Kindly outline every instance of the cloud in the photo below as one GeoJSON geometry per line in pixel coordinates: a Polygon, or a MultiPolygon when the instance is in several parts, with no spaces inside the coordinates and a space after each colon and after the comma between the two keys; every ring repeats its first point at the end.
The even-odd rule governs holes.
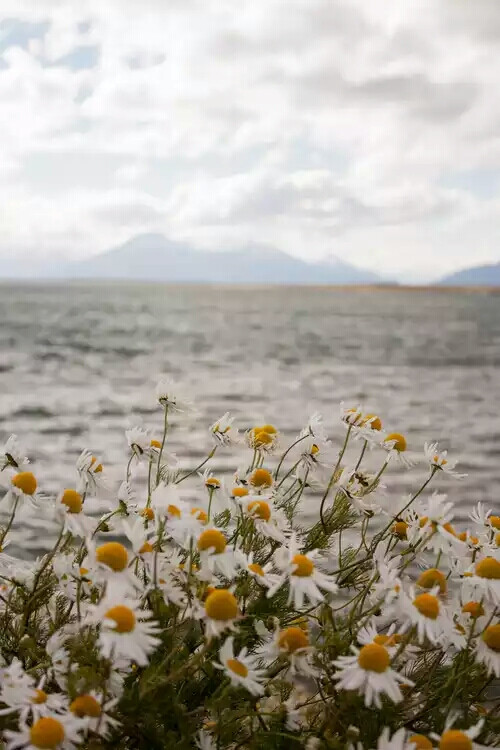
{"type": "Polygon", "coordinates": [[[3,0],[0,16],[0,255],[63,253],[77,257],[89,256],[140,231],[160,231],[210,248],[265,242],[302,257],[320,258],[335,253],[344,259],[402,279],[430,278],[468,263],[499,260],[500,144],[500,102],[498,98],[500,15],[496,1],[416,0],[410,4],[394,0],[272,0],[250,3],[239,0],[149,0],[61,3],[56,0],[3,0]]]}

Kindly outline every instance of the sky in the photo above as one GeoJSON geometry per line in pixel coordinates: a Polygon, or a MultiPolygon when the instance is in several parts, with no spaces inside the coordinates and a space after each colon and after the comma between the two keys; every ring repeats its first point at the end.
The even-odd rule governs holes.
{"type": "Polygon", "coordinates": [[[144,232],[157,232],[207,250],[239,248],[256,242],[314,261],[335,257],[401,281],[424,282],[463,267],[500,261],[500,3],[496,0],[140,0],[2,0],[0,7],[0,256],[2,264],[86,258],[144,232]]]}

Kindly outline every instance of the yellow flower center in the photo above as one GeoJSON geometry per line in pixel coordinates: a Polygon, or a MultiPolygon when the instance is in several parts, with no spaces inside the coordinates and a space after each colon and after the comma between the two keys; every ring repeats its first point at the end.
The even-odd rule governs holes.
{"type": "Polygon", "coordinates": [[[361,668],[367,671],[382,673],[386,671],[390,664],[390,658],[389,653],[384,646],[375,643],[371,643],[361,648],[358,658],[358,663],[361,668]]]}
{"type": "Polygon", "coordinates": [[[346,414],[344,418],[347,423],[352,425],[361,424],[363,419],[363,417],[359,410],[354,408],[351,408],[346,411],[346,414]]]}
{"type": "Polygon", "coordinates": [[[296,554],[292,559],[292,563],[295,567],[292,575],[300,577],[307,577],[311,576],[314,570],[314,564],[307,556],[300,554],[296,554]]]}
{"type": "Polygon", "coordinates": [[[94,464],[96,464],[97,460],[96,456],[92,456],[90,467],[93,468],[94,473],[99,473],[103,471],[103,467],[100,463],[95,466],[95,468],[94,469],[94,464]]]}
{"type": "Polygon", "coordinates": [[[472,617],[476,618],[485,614],[484,608],[481,602],[469,601],[462,607],[462,612],[470,614],[472,617]]]}
{"type": "Polygon", "coordinates": [[[318,454],[320,450],[318,445],[313,443],[310,449],[310,454],[313,456],[318,454]]]}
{"type": "Polygon", "coordinates": [[[392,529],[392,533],[399,537],[401,539],[407,539],[407,534],[408,524],[403,521],[398,521],[393,524],[392,529]]]}
{"type": "Polygon", "coordinates": [[[250,571],[260,576],[265,576],[265,573],[263,569],[259,564],[255,563],[251,563],[248,567],[250,571]]]}
{"type": "Polygon", "coordinates": [[[258,429],[272,435],[273,434],[277,434],[278,430],[277,429],[274,425],[270,424],[266,424],[261,427],[256,429],[258,429]]]}
{"type": "Polygon", "coordinates": [[[32,472],[20,472],[12,477],[12,485],[21,490],[24,494],[29,495],[33,495],[37,488],[37,480],[32,472]]]}
{"type": "Polygon", "coordinates": [[[88,569],[84,567],[80,567],[79,570],[80,575],[84,577],[85,576],[87,575],[89,571],[88,569]]]}
{"type": "Polygon", "coordinates": [[[442,734],[439,745],[439,750],[472,750],[473,746],[471,739],[464,733],[458,730],[448,730],[442,734]]]}
{"type": "Polygon", "coordinates": [[[248,674],[248,669],[242,662],[237,659],[232,658],[227,660],[226,664],[229,669],[236,674],[241,677],[246,678],[248,674]]]}
{"type": "Polygon", "coordinates": [[[258,487],[270,487],[273,481],[271,474],[267,469],[260,468],[255,470],[250,477],[250,482],[253,486],[258,487]]]}
{"type": "Polygon", "coordinates": [[[107,566],[116,572],[124,571],[128,563],[128,554],[126,548],[121,543],[115,542],[107,542],[96,549],[96,557],[99,562],[107,566]]]}
{"type": "Polygon", "coordinates": [[[251,501],[248,505],[248,510],[251,515],[265,521],[269,521],[271,517],[271,511],[269,503],[264,501],[257,500],[251,501]]]}
{"type": "Polygon", "coordinates": [[[500,652],[500,624],[496,624],[488,626],[482,635],[482,639],[490,649],[496,652],[500,652]]]}
{"type": "Polygon", "coordinates": [[[72,489],[65,489],[61,499],[61,503],[65,505],[70,513],[77,514],[81,512],[83,503],[82,496],[76,490],[72,489]]]}
{"type": "Polygon", "coordinates": [[[208,522],[208,515],[203,509],[196,507],[191,510],[191,514],[196,517],[197,520],[204,524],[208,522]]]}
{"type": "Polygon", "coordinates": [[[280,649],[286,650],[289,653],[293,653],[300,649],[306,648],[309,644],[308,635],[299,627],[290,627],[280,632],[278,641],[280,649]]]}
{"type": "Polygon", "coordinates": [[[399,452],[405,452],[407,449],[407,442],[406,437],[399,433],[391,433],[385,438],[385,442],[389,443],[394,441],[393,449],[399,452]]]}
{"type": "Polygon", "coordinates": [[[422,615],[430,619],[435,620],[439,614],[439,600],[433,595],[425,593],[419,595],[413,600],[413,604],[422,615]]]}
{"type": "Polygon", "coordinates": [[[500,532],[495,535],[495,542],[497,547],[500,547],[500,532]]]}
{"type": "Polygon", "coordinates": [[[443,524],[443,528],[449,533],[454,536],[457,536],[456,532],[451,523],[447,522],[448,523],[443,524]]]}
{"type": "Polygon", "coordinates": [[[222,532],[216,529],[208,529],[203,531],[199,537],[197,545],[199,551],[205,551],[214,548],[217,554],[224,552],[226,545],[226,540],[222,532]]]}
{"type": "Polygon", "coordinates": [[[65,738],[65,732],[62,723],[57,719],[50,717],[42,717],[35,722],[29,731],[30,741],[32,745],[43,750],[52,750],[62,743],[65,738]]]}
{"type": "Polygon", "coordinates": [[[367,414],[363,419],[362,424],[367,426],[374,430],[379,431],[382,429],[382,423],[380,418],[376,415],[372,414],[367,414]]]}
{"type": "Polygon", "coordinates": [[[136,622],[136,618],[134,612],[128,607],[124,605],[116,605],[107,611],[104,616],[106,619],[113,620],[115,623],[114,631],[120,633],[128,633],[134,630],[136,622]]]}
{"type": "Polygon", "coordinates": [[[409,743],[413,743],[415,746],[415,750],[432,750],[433,746],[431,741],[424,735],[420,734],[415,734],[417,735],[412,735],[409,739],[409,743]]]}
{"type": "Polygon", "coordinates": [[[271,444],[273,441],[273,436],[265,431],[261,430],[254,433],[253,442],[256,448],[258,447],[271,444]]]}
{"type": "Polygon", "coordinates": [[[35,695],[32,700],[33,705],[34,704],[39,705],[46,703],[48,697],[47,693],[43,690],[39,689],[35,689],[35,695]]]}
{"type": "Polygon", "coordinates": [[[238,606],[236,598],[228,589],[216,589],[209,594],[205,601],[205,610],[208,617],[215,620],[224,621],[232,620],[236,618],[238,611],[238,606]]]}
{"type": "Polygon", "coordinates": [[[146,541],[140,548],[139,550],[139,554],[141,554],[152,553],[154,549],[150,542],[146,541]]]}
{"type": "Polygon", "coordinates": [[[483,578],[495,580],[500,580],[500,562],[492,557],[486,557],[477,564],[475,568],[476,575],[483,578]]]}
{"type": "Polygon", "coordinates": [[[153,521],[155,517],[154,511],[151,507],[146,507],[141,510],[141,516],[145,518],[145,519],[149,521],[153,521]]]}
{"type": "Polygon", "coordinates": [[[500,516],[493,515],[489,517],[489,521],[492,527],[498,530],[500,530],[500,516]]]}
{"type": "Polygon", "coordinates": [[[248,489],[244,487],[235,487],[232,489],[232,493],[231,493],[233,497],[243,497],[248,495],[249,493],[248,489]]]}
{"type": "Polygon", "coordinates": [[[219,488],[221,484],[220,480],[214,477],[208,477],[205,482],[205,486],[209,487],[207,488],[215,489],[219,488]]]}
{"type": "Polygon", "coordinates": [[[161,442],[155,439],[153,439],[150,441],[150,445],[152,448],[161,449],[161,442]]]}
{"type": "Polygon", "coordinates": [[[87,693],[76,698],[70,705],[70,711],[80,718],[87,716],[94,718],[98,718],[102,712],[99,702],[92,696],[87,693]]]}
{"type": "Polygon", "coordinates": [[[174,504],[170,504],[167,506],[167,510],[168,514],[177,518],[181,518],[181,512],[179,508],[175,505],[174,504]]]}
{"type": "Polygon", "coordinates": [[[417,580],[417,584],[423,588],[427,589],[431,589],[435,586],[439,586],[440,593],[445,593],[447,590],[447,583],[445,575],[435,567],[422,572],[417,580]]]}
{"type": "Polygon", "coordinates": [[[461,541],[466,542],[468,541],[470,544],[477,545],[479,541],[477,537],[469,535],[468,534],[467,532],[462,532],[458,534],[457,538],[461,541]]]}

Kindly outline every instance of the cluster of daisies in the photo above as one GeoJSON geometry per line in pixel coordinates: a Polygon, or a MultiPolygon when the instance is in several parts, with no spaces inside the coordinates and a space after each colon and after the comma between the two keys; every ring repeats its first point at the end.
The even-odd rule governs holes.
{"type": "Polygon", "coordinates": [[[437,474],[460,478],[450,457],[433,442],[416,454],[403,433],[385,431],[380,417],[359,407],[341,406],[338,422],[340,442],[330,442],[321,417],[315,413],[300,434],[286,444],[275,425],[266,424],[239,431],[228,412],[208,428],[209,454],[196,468],[184,471],[169,449],[169,429],[192,408],[165,379],[156,388],[162,427],[154,434],[140,426],[126,430],[128,455],[122,483],[114,487],[102,459],[85,449],[78,458],[74,479],[54,497],[44,494],[16,436],[9,437],[0,454],[0,508],[4,519],[0,534],[0,726],[5,750],[170,747],[203,749],[300,747],[363,750],[408,750],[419,748],[458,750],[498,746],[500,739],[500,516],[479,502],[462,530],[455,527],[453,503],[431,486],[437,474]],[[23,555],[23,526],[32,517],[52,519],[58,530],[50,551],[34,561],[23,555]],[[394,460],[409,468],[416,462],[427,464],[426,480],[407,498],[388,493],[384,483],[394,460]],[[248,458],[229,479],[215,471],[218,453],[245,444],[248,458]],[[98,517],[87,510],[93,497],[110,506],[98,517]]]}

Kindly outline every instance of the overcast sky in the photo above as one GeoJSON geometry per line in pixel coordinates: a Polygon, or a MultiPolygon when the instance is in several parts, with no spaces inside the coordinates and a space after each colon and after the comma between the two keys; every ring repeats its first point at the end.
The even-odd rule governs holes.
{"type": "Polygon", "coordinates": [[[500,259],[500,2],[491,0],[128,0],[2,0],[0,6],[0,256],[12,262],[25,257],[87,257],[139,233],[153,231],[209,249],[266,243],[307,259],[334,256],[402,280],[428,280],[450,270],[500,259]]]}

